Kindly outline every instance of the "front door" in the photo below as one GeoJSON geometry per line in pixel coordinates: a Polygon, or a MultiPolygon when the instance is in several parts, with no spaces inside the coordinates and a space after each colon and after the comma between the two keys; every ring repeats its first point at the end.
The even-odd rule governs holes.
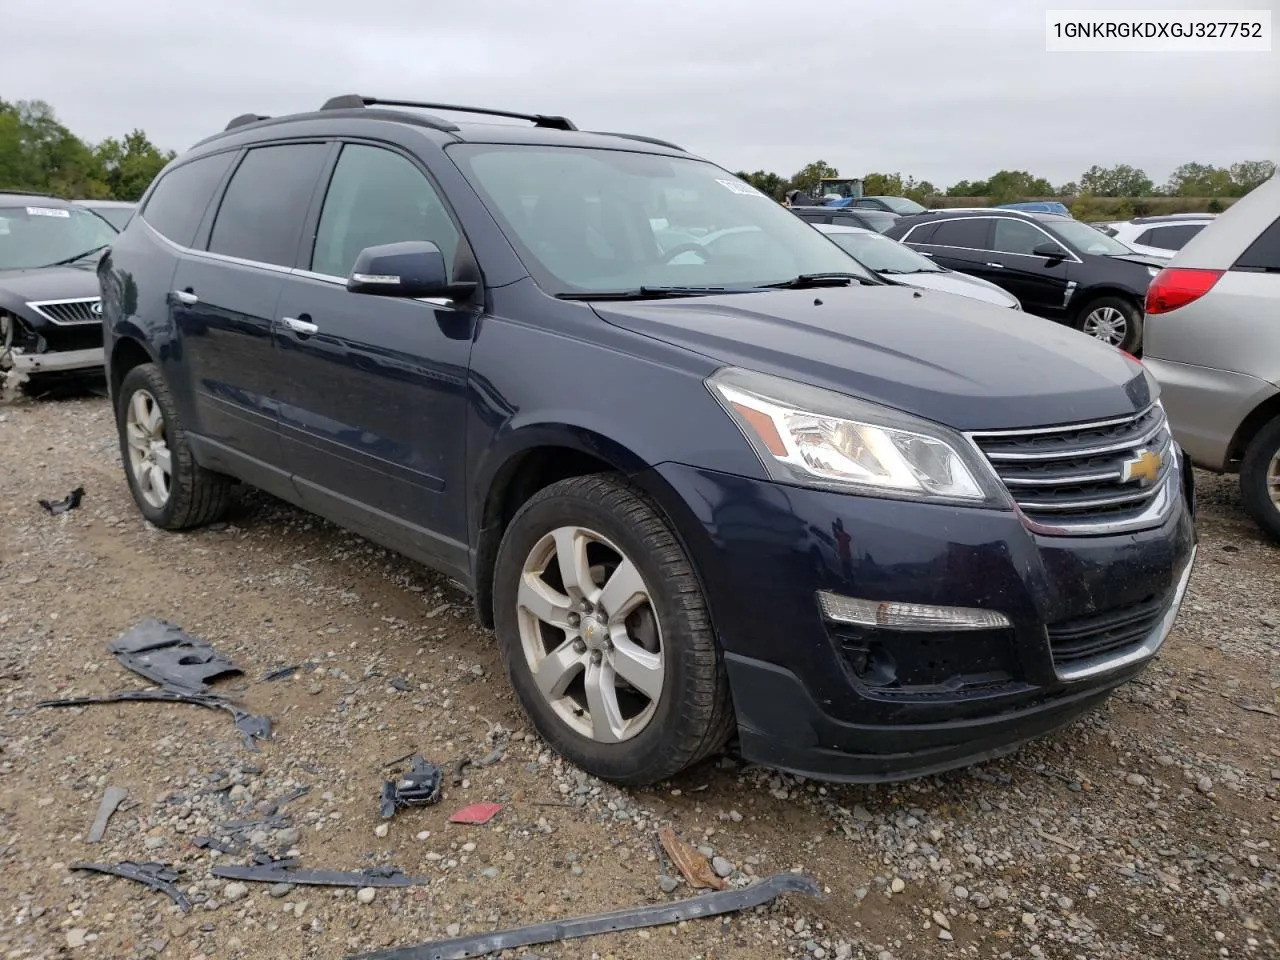
{"type": "Polygon", "coordinates": [[[1001,263],[1002,286],[1019,299],[1024,311],[1046,318],[1059,319],[1063,317],[1070,292],[1069,277],[1070,264],[1077,262],[1076,258],[1043,229],[1027,221],[1011,218],[996,218],[990,260],[1001,263]],[[1062,251],[1063,257],[1050,258],[1034,253],[1035,248],[1054,243],[1062,251]]]}
{"type": "Polygon", "coordinates": [[[469,577],[465,475],[466,375],[477,312],[472,306],[349,293],[344,285],[357,256],[365,247],[408,240],[429,240],[437,244],[452,267],[463,238],[427,174],[409,157],[383,146],[349,143],[342,146],[320,209],[308,270],[288,279],[277,306],[281,435],[287,463],[307,507],[340,523],[353,522],[385,544],[429,564],[469,577]]]}
{"type": "Polygon", "coordinates": [[[276,364],[270,331],[277,302],[296,256],[302,225],[329,148],[321,142],[259,147],[247,152],[233,174],[216,212],[206,250],[191,250],[180,255],[169,295],[173,320],[181,336],[184,363],[190,372],[200,436],[214,445],[213,457],[249,458],[265,466],[280,466],[275,389],[276,364]]]}

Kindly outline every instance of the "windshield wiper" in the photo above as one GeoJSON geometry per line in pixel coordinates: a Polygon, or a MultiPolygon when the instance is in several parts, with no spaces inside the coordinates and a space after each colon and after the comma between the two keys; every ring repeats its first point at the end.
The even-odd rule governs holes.
{"type": "Polygon", "coordinates": [[[709,287],[643,286],[633,290],[594,292],[570,292],[558,294],[557,299],[586,301],[599,300],[639,300],[686,297],[715,295],[746,292],[745,290],[722,287],[709,287]]]}
{"type": "Polygon", "coordinates": [[[856,281],[864,285],[870,285],[875,282],[861,275],[852,273],[832,272],[828,273],[820,273],[802,274],[789,280],[760,285],[759,289],[799,289],[821,287],[848,286],[851,282],[856,281]]]}
{"type": "Polygon", "coordinates": [[[70,264],[90,256],[106,248],[110,244],[102,244],[71,257],[48,264],[44,265],[45,268],[70,264]]]}

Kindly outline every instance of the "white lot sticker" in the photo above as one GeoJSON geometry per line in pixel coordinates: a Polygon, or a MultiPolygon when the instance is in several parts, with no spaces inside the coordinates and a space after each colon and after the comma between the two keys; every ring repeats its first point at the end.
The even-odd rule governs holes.
{"type": "Polygon", "coordinates": [[[55,208],[33,207],[27,207],[26,212],[28,216],[44,216],[62,218],[69,218],[70,214],[68,210],[55,208]]]}
{"type": "Polygon", "coordinates": [[[753,195],[762,197],[766,197],[765,194],[748,184],[742,182],[724,179],[717,179],[717,182],[725,187],[732,192],[741,195],[753,195]]]}

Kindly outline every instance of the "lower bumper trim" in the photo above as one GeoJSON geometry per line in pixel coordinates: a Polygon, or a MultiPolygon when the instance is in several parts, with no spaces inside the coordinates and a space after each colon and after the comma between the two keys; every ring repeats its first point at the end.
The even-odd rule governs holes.
{"type": "Polygon", "coordinates": [[[57,351],[45,353],[26,353],[15,350],[10,359],[12,369],[21,373],[30,374],[102,367],[105,362],[105,353],[103,347],[71,351],[57,351]]]}

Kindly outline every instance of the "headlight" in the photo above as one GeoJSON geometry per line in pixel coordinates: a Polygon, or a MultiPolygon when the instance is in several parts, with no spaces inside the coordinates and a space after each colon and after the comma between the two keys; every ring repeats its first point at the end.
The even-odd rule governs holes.
{"type": "Polygon", "coordinates": [[[726,367],[709,378],[706,384],[752,444],[769,474],[778,482],[826,488],[867,495],[1006,506],[1009,500],[998,480],[959,434],[937,425],[876,404],[782,378],[726,367]]]}

